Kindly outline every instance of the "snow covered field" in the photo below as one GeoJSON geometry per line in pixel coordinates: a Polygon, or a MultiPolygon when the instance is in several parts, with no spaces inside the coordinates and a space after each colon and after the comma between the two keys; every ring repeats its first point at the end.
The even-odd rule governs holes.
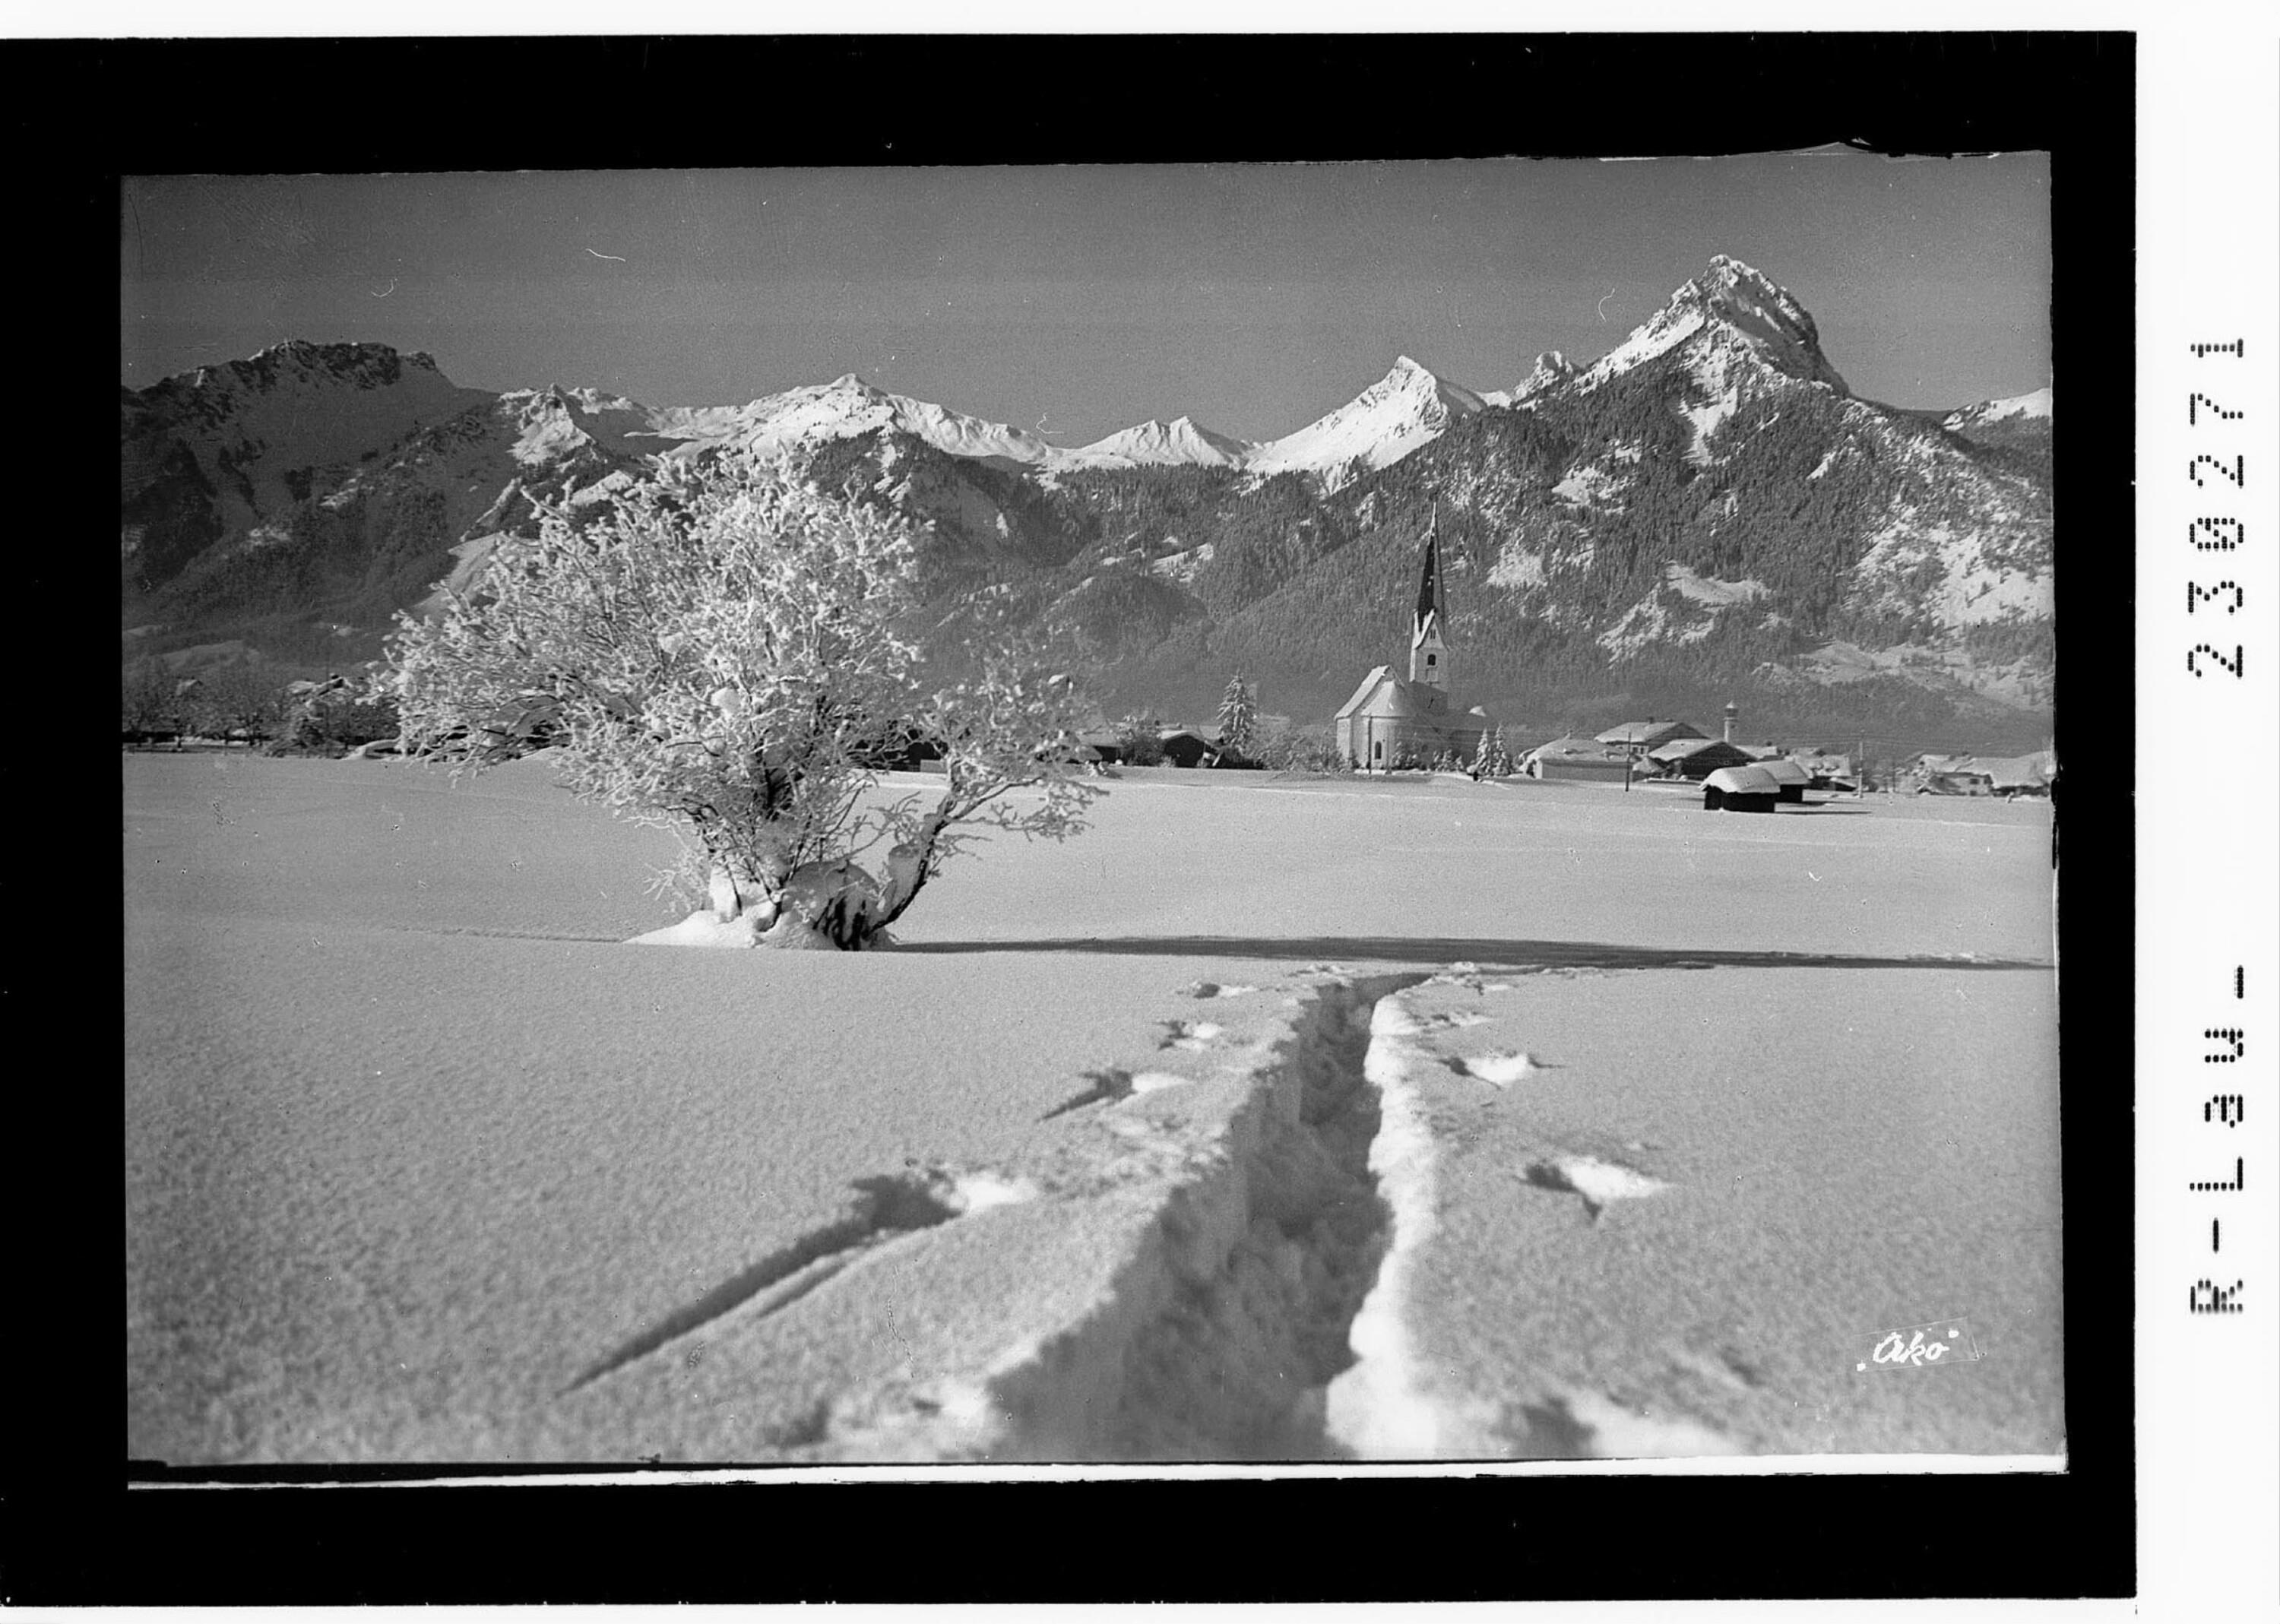
{"type": "Polygon", "coordinates": [[[616,825],[553,788],[543,757],[462,785],[402,766],[156,755],[123,758],[130,1454],[169,1462],[1468,1457],[1902,1451],[2055,1454],[2061,1447],[2057,1060],[2046,804],[1868,799],[1752,816],[1705,814],[1692,797],[1566,784],[1136,778],[1114,783],[1087,835],[1061,846],[995,843],[931,886],[876,955],[735,953],[626,945],[679,913],[642,894],[670,838],[616,825]],[[1976,1361],[1861,1370],[1884,1331],[1967,1320],[1976,1361]]]}

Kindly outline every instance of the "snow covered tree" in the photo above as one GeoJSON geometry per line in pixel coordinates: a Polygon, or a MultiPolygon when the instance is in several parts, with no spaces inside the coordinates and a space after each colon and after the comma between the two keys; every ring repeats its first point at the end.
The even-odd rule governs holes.
{"type": "Polygon", "coordinates": [[[1230,678],[1219,705],[1220,743],[1222,748],[1246,758],[1253,757],[1259,723],[1255,691],[1238,673],[1230,678]]]}
{"type": "Polygon", "coordinates": [[[914,538],[897,520],[804,484],[748,452],[667,463],[615,493],[598,517],[543,505],[535,536],[501,535],[477,576],[428,620],[403,615],[376,685],[399,706],[406,755],[475,771],[514,753],[536,727],[559,752],[564,783],[634,822],[674,829],[684,854],[664,884],[710,907],[651,940],[853,950],[876,945],[929,881],[983,828],[1059,840],[1084,827],[1080,812],[1098,791],[1078,776],[1075,696],[984,606],[972,624],[959,681],[928,690],[905,626],[914,606],[914,538]],[[879,763],[895,758],[914,735],[939,743],[945,771],[941,792],[890,796],[879,783],[879,763]]]}
{"type": "Polygon", "coordinates": [[[1501,743],[1500,728],[1492,725],[1483,730],[1474,761],[1470,769],[1475,778],[1509,776],[1514,770],[1514,763],[1501,743]]]}
{"type": "Polygon", "coordinates": [[[1116,725],[1117,735],[1123,752],[1123,758],[1129,766],[1160,766],[1165,759],[1161,738],[1163,725],[1160,720],[1152,713],[1138,712],[1126,715],[1116,725]]]}

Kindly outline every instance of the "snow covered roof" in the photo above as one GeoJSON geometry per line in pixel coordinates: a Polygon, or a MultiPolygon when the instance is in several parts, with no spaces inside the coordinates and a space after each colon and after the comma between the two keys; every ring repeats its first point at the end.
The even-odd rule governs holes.
{"type": "Polygon", "coordinates": [[[1623,724],[1598,735],[1598,742],[1606,744],[1632,744],[1656,745],[1677,738],[1702,738],[1701,731],[1682,721],[1648,720],[1623,724]]]}
{"type": "Polygon", "coordinates": [[[1708,775],[1705,781],[1706,788],[1717,789],[1731,794],[1757,795],[1779,793],[1779,781],[1762,765],[1752,764],[1718,769],[1708,775]]]}
{"type": "Polygon", "coordinates": [[[1434,703],[1439,692],[1390,674],[1378,684],[1375,692],[1365,697],[1354,713],[1390,718],[1409,718],[1425,715],[1441,708],[1434,703]]]}
{"type": "Polygon", "coordinates": [[[1720,749],[1729,750],[1738,758],[1745,758],[1749,753],[1721,740],[1695,736],[1671,739],[1647,752],[1650,758],[1660,761],[1675,761],[1686,758],[1706,750],[1720,749]]]}
{"type": "Polygon", "coordinates": [[[1986,774],[1995,788],[2009,788],[2039,786],[2047,782],[2048,774],[2044,757],[2038,754],[2013,758],[1982,758],[1977,760],[1976,770],[1986,774]]]}
{"type": "Polygon", "coordinates": [[[1350,699],[1336,712],[1334,720],[1343,720],[1355,714],[1384,681],[1398,680],[1390,678],[1390,666],[1383,665],[1371,668],[1350,699]]]}

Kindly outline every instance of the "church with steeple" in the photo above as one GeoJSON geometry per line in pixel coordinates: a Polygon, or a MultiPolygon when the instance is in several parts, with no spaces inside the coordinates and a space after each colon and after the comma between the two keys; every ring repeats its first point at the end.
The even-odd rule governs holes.
{"type": "Polygon", "coordinates": [[[1459,713],[1453,707],[1448,610],[1435,520],[1428,525],[1418,592],[1413,615],[1407,679],[1395,675],[1390,665],[1373,668],[1333,720],[1334,748],[1361,771],[1380,771],[1428,766],[1445,753],[1467,765],[1477,752],[1483,734],[1497,725],[1480,705],[1459,713]]]}

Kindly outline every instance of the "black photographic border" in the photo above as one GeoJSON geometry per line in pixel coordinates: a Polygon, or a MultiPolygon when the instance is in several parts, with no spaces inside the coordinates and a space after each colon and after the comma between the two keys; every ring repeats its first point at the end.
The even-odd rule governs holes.
{"type": "MultiPolygon", "coordinates": [[[[1339,1478],[595,1487],[404,1487],[404,1472],[289,1474],[327,1483],[215,1488],[127,1481],[112,1096],[77,1082],[45,1100],[19,1225],[38,1324],[91,1327],[81,1347],[20,1335],[1,1587],[15,1605],[1306,1601],[2125,1596],[2136,1589],[2132,1010],[2106,974],[2133,954],[2131,805],[2085,782],[2064,807],[2067,867],[2096,878],[2060,907],[2068,1469],[2063,1474],[1339,1478]]],[[[1377,35],[828,36],[17,42],[17,147],[55,196],[40,250],[55,278],[56,324],[105,322],[119,175],[137,173],[1547,157],[1771,151],[1845,141],[1893,153],[2051,152],[2054,369],[2068,381],[2069,428],[2057,448],[2075,566],[2057,571],[2060,750],[2087,767],[2132,762],[2135,49],[2130,34],[1377,35]]],[[[100,351],[71,382],[96,406],[100,351]]]]}

